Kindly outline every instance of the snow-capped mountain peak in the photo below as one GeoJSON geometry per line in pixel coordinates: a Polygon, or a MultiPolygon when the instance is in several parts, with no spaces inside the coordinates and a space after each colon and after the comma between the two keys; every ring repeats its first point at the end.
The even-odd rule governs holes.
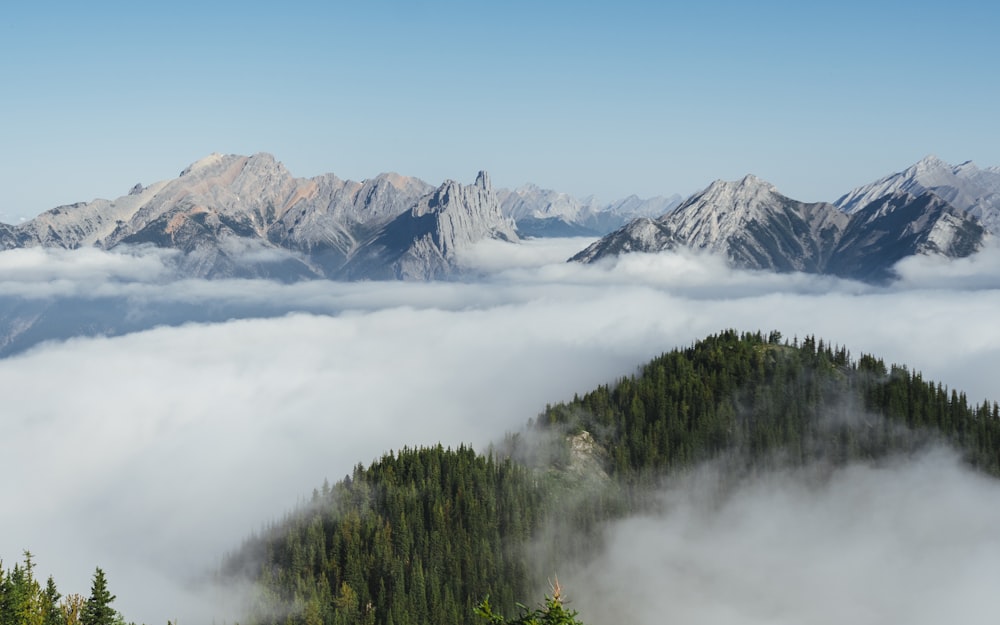
{"type": "MultiPolygon", "coordinates": [[[[771,184],[751,174],[747,174],[742,179],[735,181],[716,180],[697,197],[702,203],[713,203],[736,207],[746,207],[768,200],[772,195],[777,193],[776,188],[771,184]]],[[[691,204],[691,200],[683,204],[691,204]]]]}

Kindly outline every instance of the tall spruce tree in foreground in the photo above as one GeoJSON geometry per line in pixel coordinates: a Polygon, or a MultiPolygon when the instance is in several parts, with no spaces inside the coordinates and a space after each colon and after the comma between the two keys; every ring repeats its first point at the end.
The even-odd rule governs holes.
{"type": "Polygon", "coordinates": [[[110,605],[116,598],[108,589],[105,574],[101,568],[97,566],[93,579],[91,593],[84,606],[81,618],[81,625],[115,625],[118,621],[118,616],[115,610],[110,605]]]}

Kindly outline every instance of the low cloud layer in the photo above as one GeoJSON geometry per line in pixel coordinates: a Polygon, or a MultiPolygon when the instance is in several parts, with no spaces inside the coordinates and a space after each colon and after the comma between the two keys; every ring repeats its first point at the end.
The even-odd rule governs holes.
{"type": "Polygon", "coordinates": [[[886,290],[830,278],[734,271],[716,259],[692,255],[633,255],[595,266],[562,263],[579,242],[529,241],[521,247],[490,244],[473,249],[464,261],[487,275],[478,283],[279,283],[238,280],[212,282],[169,279],[170,258],[160,253],[22,250],[0,253],[0,290],[6,311],[29,301],[78,304],[99,300],[135,322],[137,331],[122,336],[81,338],[39,344],[26,353],[0,360],[0,396],[4,397],[4,436],[0,438],[0,490],[6,497],[0,529],[0,556],[11,563],[25,547],[34,551],[40,571],[53,574],[64,592],[86,592],[94,565],[102,566],[127,618],[147,623],[231,618],[220,598],[191,595],[188,588],[248,534],[282,515],[327,478],[333,481],[388,450],[410,445],[469,442],[480,448],[535,416],[546,405],[633,371],[642,361],[725,328],[779,330],[787,336],[812,334],[922,370],[926,377],[967,391],[971,401],[1000,397],[994,373],[1000,369],[1000,294],[983,274],[975,289],[953,288],[930,268],[908,267],[904,283],[886,290]],[[187,316],[212,323],[183,323],[187,316]]]}
{"type": "Polygon", "coordinates": [[[1000,288],[1000,246],[995,243],[979,253],[962,259],[949,259],[938,256],[915,256],[906,258],[896,265],[896,270],[900,277],[897,288],[909,288],[960,289],[967,290],[1000,288]]]}
{"type": "Polygon", "coordinates": [[[624,622],[646,625],[677,622],[789,625],[808,623],[816,625],[905,623],[933,625],[948,622],[983,625],[995,622],[996,580],[1000,578],[1000,485],[996,480],[969,473],[949,451],[939,449],[911,459],[901,459],[879,466],[854,465],[832,472],[809,470],[735,478],[710,465],[675,481],[661,494],[656,512],[614,524],[608,529],[606,548],[585,571],[562,580],[574,607],[590,625],[610,625],[624,622]]]}

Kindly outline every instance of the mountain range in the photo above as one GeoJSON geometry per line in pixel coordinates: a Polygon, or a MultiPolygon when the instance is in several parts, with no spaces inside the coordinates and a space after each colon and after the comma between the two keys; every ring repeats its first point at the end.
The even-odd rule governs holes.
{"type": "Polygon", "coordinates": [[[625,199],[605,206],[529,185],[513,191],[494,191],[487,173],[481,171],[473,185],[463,185],[449,179],[436,188],[416,178],[387,173],[359,182],[342,180],[332,173],[308,179],[296,178],[270,154],[260,153],[250,156],[212,154],[184,169],[177,178],[145,186],[138,184],[124,197],[57,207],[17,226],[0,224],[0,249],[41,246],[72,249],[90,245],[108,249],[121,245],[147,244],[181,250],[181,275],[206,278],[261,277],[290,281],[308,278],[433,280],[457,274],[456,252],[483,238],[518,242],[518,229],[527,234],[599,236],[620,226],[636,215],[658,214],[679,203],[679,198],[625,199]]]}
{"type": "Polygon", "coordinates": [[[683,201],[677,196],[643,199],[633,196],[606,204],[528,185],[512,190],[494,190],[487,173],[481,171],[471,186],[448,180],[436,187],[416,178],[387,173],[359,182],[342,180],[333,174],[297,179],[270,154],[246,156],[213,154],[184,169],[177,178],[134,188],[123,197],[57,207],[19,225],[0,224],[0,249],[41,246],[71,249],[88,246],[104,248],[144,244],[177,250],[180,275],[205,278],[262,277],[290,281],[317,278],[430,280],[461,276],[460,251],[483,239],[517,242],[523,236],[603,236],[569,260],[591,262],[623,253],[689,249],[724,255],[736,268],[828,274],[878,283],[892,280],[895,262],[917,253],[963,258],[981,249],[1000,229],[1000,167],[980,169],[969,161],[954,167],[931,155],[907,169],[848,192],[833,203],[804,203],[782,195],[770,184],[751,175],[735,182],[717,181],[683,201]]]}
{"type": "Polygon", "coordinates": [[[502,216],[488,177],[482,172],[472,187],[448,180],[436,189],[417,179],[386,173],[362,182],[344,181],[331,174],[309,179],[295,178],[269,154],[246,156],[213,154],[184,169],[177,178],[144,187],[137,184],[127,196],[55,208],[25,223],[0,230],[0,248],[39,246],[74,248],[91,245],[107,249],[126,244],[150,244],[182,251],[182,274],[197,277],[263,277],[283,279],[366,277],[424,279],[443,277],[454,270],[455,249],[467,244],[470,237],[486,237],[517,241],[513,221],[502,216]]]}
{"type": "MultiPolygon", "coordinates": [[[[872,282],[886,282],[893,277],[893,266],[903,258],[917,254],[965,257],[981,249],[993,235],[984,224],[1000,224],[1000,206],[992,207],[989,192],[964,183],[960,194],[955,187],[944,186],[930,187],[926,174],[947,168],[931,156],[912,168],[847,194],[835,203],[804,203],[780,194],[774,186],[751,175],[734,182],[718,180],[659,219],[639,218],[600,239],[569,260],[588,263],[630,252],[655,252],[688,248],[723,255],[735,266],[747,269],[826,274],[872,282]],[[979,201],[961,206],[977,206],[978,214],[947,201],[942,195],[971,198],[975,192],[979,201]]],[[[975,167],[968,164],[953,169],[970,171],[975,167]]],[[[1000,184],[1000,174],[993,174],[1000,184]]],[[[990,175],[981,178],[991,182],[990,175]]]]}

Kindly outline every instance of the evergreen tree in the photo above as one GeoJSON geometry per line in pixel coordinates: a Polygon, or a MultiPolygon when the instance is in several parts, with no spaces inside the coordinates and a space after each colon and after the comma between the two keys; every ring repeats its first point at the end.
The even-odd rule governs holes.
{"type": "Polygon", "coordinates": [[[41,588],[34,576],[34,567],[33,556],[30,551],[24,550],[24,564],[17,564],[3,576],[0,582],[0,625],[43,625],[43,601],[41,588]]]}
{"type": "Polygon", "coordinates": [[[59,601],[61,596],[57,589],[53,578],[49,575],[45,589],[42,592],[42,604],[43,625],[66,625],[66,619],[59,605],[59,601]]]}
{"type": "Polygon", "coordinates": [[[118,614],[110,605],[116,598],[108,589],[106,577],[102,569],[98,566],[94,573],[90,595],[84,605],[81,617],[81,625],[116,625],[119,619],[118,614]]]}

